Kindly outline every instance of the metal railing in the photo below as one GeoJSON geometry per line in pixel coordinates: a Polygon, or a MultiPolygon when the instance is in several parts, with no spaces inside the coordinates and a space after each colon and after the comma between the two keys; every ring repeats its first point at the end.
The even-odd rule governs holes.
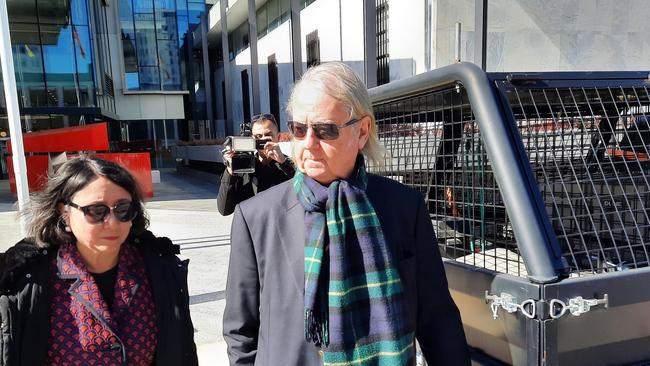
{"type": "Polygon", "coordinates": [[[567,275],[577,276],[647,266],[649,262],[650,224],[648,217],[650,187],[648,183],[650,128],[646,114],[650,114],[650,98],[645,77],[641,73],[537,74],[486,74],[473,64],[460,63],[371,89],[380,138],[390,155],[385,167],[370,167],[374,171],[400,181],[420,191],[428,204],[440,248],[446,257],[471,265],[527,278],[536,283],[551,283],[567,275]]]}

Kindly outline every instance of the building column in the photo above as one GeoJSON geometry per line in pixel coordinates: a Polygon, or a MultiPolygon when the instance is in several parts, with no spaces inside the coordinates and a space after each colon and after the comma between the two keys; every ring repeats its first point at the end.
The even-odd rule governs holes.
{"type": "Polygon", "coordinates": [[[367,88],[371,88],[377,86],[377,55],[376,44],[377,40],[376,31],[376,5],[375,0],[363,0],[364,12],[364,70],[365,74],[364,76],[367,88]]]}
{"type": "Polygon", "coordinates": [[[290,0],[291,39],[292,53],[293,73],[294,83],[300,79],[302,74],[302,65],[301,42],[301,31],[300,16],[301,0],[290,0]]]}
{"type": "Polygon", "coordinates": [[[475,38],[474,43],[475,47],[474,52],[474,63],[486,71],[486,50],[487,44],[488,0],[475,0],[475,33],[474,31],[475,38]]]}
{"type": "Polygon", "coordinates": [[[249,41],[251,64],[251,75],[252,93],[253,115],[257,115],[260,114],[260,105],[259,68],[257,48],[257,42],[258,36],[255,0],[248,0],[248,11],[249,33],[249,41]]]}
{"type": "Polygon", "coordinates": [[[215,138],[217,134],[213,109],[213,97],[209,58],[207,21],[208,23],[207,13],[203,12],[201,15],[201,38],[202,56],[205,92],[207,121],[210,129],[210,138],[215,138]]]}
{"type": "Polygon", "coordinates": [[[225,90],[226,108],[226,118],[224,118],[224,135],[230,135],[234,129],[230,122],[232,119],[232,92],[230,68],[229,47],[228,38],[227,15],[227,1],[220,1],[220,13],[221,35],[223,66],[225,90]]]}

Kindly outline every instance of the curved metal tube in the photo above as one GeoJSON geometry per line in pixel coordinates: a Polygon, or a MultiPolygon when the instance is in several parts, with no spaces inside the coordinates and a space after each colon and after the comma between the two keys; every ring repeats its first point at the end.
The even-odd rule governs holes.
{"type": "Polygon", "coordinates": [[[374,105],[405,97],[460,82],[466,90],[490,160],[515,234],[520,252],[526,265],[529,279],[537,283],[548,283],[558,281],[568,265],[562,256],[558,242],[543,204],[542,198],[535,180],[519,134],[500,109],[495,93],[485,72],[472,63],[462,62],[370,89],[369,94],[374,105]]]}

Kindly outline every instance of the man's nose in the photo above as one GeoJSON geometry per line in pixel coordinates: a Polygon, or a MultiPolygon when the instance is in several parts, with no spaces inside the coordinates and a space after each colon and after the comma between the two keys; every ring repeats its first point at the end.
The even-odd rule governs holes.
{"type": "Polygon", "coordinates": [[[308,127],[307,130],[304,140],[305,145],[308,149],[312,149],[318,147],[320,143],[320,139],[317,138],[312,127],[308,127]]]}

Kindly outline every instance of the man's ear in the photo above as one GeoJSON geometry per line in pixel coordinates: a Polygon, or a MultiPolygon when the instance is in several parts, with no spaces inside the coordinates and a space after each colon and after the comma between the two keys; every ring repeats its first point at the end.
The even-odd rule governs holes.
{"type": "Polygon", "coordinates": [[[371,124],[371,120],[369,116],[365,116],[358,122],[359,124],[359,147],[358,145],[359,151],[360,151],[364,148],[370,136],[371,124]]]}

